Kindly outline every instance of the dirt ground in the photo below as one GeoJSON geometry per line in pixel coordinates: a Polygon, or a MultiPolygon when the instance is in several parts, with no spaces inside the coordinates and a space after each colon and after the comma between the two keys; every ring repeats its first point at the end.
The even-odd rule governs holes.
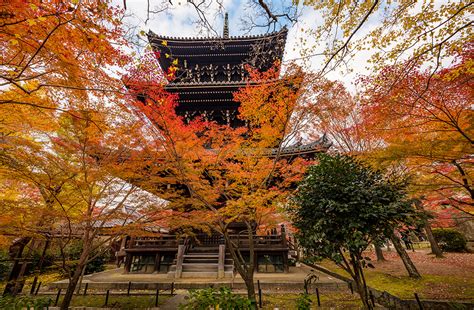
{"type": "MultiPolygon", "coordinates": [[[[425,249],[421,250],[416,250],[416,252],[409,251],[407,252],[421,274],[444,275],[450,275],[474,278],[474,253],[444,253],[445,258],[437,258],[433,255],[429,254],[430,250],[425,249]]],[[[373,261],[374,266],[379,270],[394,275],[406,275],[406,271],[401,260],[395,251],[384,251],[384,256],[387,261],[383,262],[377,262],[375,252],[371,251],[366,253],[373,261]]]]}
{"type": "MultiPolygon", "coordinates": [[[[474,253],[445,253],[443,258],[437,258],[433,255],[429,254],[429,249],[417,249],[416,252],[408,251],[408,253],[421,275],[423,279],[413,279],[409,277],[401,260],[395,251],[383,251],[386,261],[380,262],[376,262],[376,256],[374,251],[367,251],[364,256],[370,257],[375,268],[368,268],[364,270],[368,285],[372,287],[383,291],[387,291],[401,298],[413,299],[415,291],[422,298],[438,300],[461,300],[474,301],[474,253]]],[[[344,275],[344,271],[331,262],[327,261],[323,261],[321,265],[344,275]]]]}

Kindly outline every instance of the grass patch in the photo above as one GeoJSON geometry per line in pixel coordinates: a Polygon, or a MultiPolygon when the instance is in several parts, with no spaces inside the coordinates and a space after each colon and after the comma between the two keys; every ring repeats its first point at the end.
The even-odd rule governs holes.
{"type": "MultiPolygon", "coordinates": [[[[321,307],[317,307],[317,299],[314,293],[310,296],[312,302],[311,309],[359,309],[362,305],[357,294],[354,295],[336,292],[320,292],[320,297],[321,307]]],[[[277,308],[280,310],[289,309],[297,309],[297,305],[296,301],[300,294],[263,294],[263,309],[270,310],[277,308]]]]}
{"type": "MultiPolygon", "coordinates": [[[[110,295],[108,301],[107,307],[111,308],[124,309],[143,309],[147,308],[154,307],[155,303],[155,296],[150,295],[146,296],[118,296],[110,295]]],[[[73,307],[105,307],[105,295],[100,295],[78,296],[74,295],[72,299],[70,306],[73,307]]],[[[56,296],[43,297],[45,296],[33,297],[31,298],[44,299],[50,298],[50,305],[53,306],[55,301],[56,296]]],[[[163,296],[159,295],[159,305],[164,304],[171,296],[163,296]]],[[[58,307],[63,300],[63,296],[59,298],[58,307]]],[[[12,307],[11,309],[16,309],[12,307]]]]}
{"type": "MultiPolygon", "coordinates": [[[[386,291],[400,298],[407,299],[414,299],[414,291],[423,297],[429,299],[442,299],[465,300],[474,300],[474,279],[470,277],[462,277],[451,275],[444,275],[422,274],[422,279],[414,279],[407,276],[399,276],[393,275],[374,269],[365,269],[364,272],[366,278],[367,284],[371,287],[381,291],[386,291]]],[[[349,278],[351,277],[343,270],[330,261],[322,261],[320,265],[334,272],[349,278]]]]}
{"type": "MultiPolygon", "coordinates": [[[[155,296],[114,296],[109,296],[108,307],[114,308],[127,309],[145,308],[154,307],[155,303],[155,296]]],[[[105,296],[97,296],[93,295],[91,296],[74,296],[71,303],[71,306],[99,307],[105,306],[105,296]]],[[[161,305],[167,301],[171,297],[167,296],[159,296],[159,305],[161,305]]]]}

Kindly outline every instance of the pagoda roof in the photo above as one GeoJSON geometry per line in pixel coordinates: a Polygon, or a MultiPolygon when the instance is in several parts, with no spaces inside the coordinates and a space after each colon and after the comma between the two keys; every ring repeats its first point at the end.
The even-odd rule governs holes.
{"type": "Polygon", "coordinates": [[[281,62],[283,55],[288,31],[285,27],[279,31],[261,35],[226,37],[209,37],[205,38],[189,37],[177,37],[161,36],[149,31],[148,38],[160,65],[170,82],[208,82],[219,81],[223,82],[244,81],[248,75],[245,65],[249,65],[261,71],[269,70],[275,63],[281,62]]]}
{"type": "Polygon", "coordinates": [[[151,44],[156,43],[160,44],[164,40],[169,41],[166,43],[183,43],[190,44],[194,42],[200,42],[198,43],[209,42],[217,42],[215,41],[223,42],[227,42],[238,41],[242,42],[249,41],[258,41],[264,39],[283,35],[286,37],[288,30],[285,26],[281,30],[269,33],[256,35],[230,36],[226,38],[220,37],[181,37],[167,36],[155,34],[153,31],[149,30],[148,35],[149,40],[151,44]]]}

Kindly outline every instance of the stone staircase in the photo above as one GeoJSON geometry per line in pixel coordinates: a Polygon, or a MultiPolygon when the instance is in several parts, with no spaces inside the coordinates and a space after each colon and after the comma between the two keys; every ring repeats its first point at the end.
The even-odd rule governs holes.
{"type": "MultiPolygon", "coordinates": [[[[218,278],[219,247],[211,247],[197,246],[188,250],[183,259],[181,278],[218,278]]],[[[230,257],[230,254],[226,253],[224,264],[224,278],[233,278],[233,261],[230,257]]],[[[176,259],[174,263],[170,268],[167,276],[174,278],[176,273],[176,259]]]]}

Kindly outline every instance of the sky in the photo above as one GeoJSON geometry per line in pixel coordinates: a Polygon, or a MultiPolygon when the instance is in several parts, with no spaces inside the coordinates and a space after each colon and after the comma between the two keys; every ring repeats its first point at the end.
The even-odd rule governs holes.
{"type": "MultiPolygon", "coordinates": [[[[147,22],[147,0],[126,0],[126,17],[125,21],[129,26],[136,27],[136,32],[150,30],[160,35],[181,37],[202,36],[208,36],[208,32],[203,34],[201,29],[191,22],[197,18],[196,10],[185,0],[173,0],[171,6],[163,12],[150,15],[147,22]]],[[[286,25],[289,29],[283,62],[284,67],[291,60],[300,58],[304,48],[310,46],[317,52],[320,47],[324,46],[325,42],[317,42],[311,41],[311,37],[304,33],[302,29],[315,28],[322,19],[315,11],[308,7],[303,8],[300,4],[300,16],[296,25],[286,25]],[[301,39],[306,40],[306,47],[301,43],[301,39]]],[[[356,90],[354,83],[359,74],[367,74],[366,64],[371,54],[369,52],[359,53],[351,61],[351,67],[336,71],[332,71],[326,76],[330,79],[342,81],[353,94],[356,90]],[[353,72],[348,72],[348,68],[353,72]]],[[[241,18],[248,12],[246,0],[222,0],[223,9],[229,13],[230,36],[237,36],[247,34],[242,28],[241,18]]],[[[206,9],[208,19],[217,33],[222,34],[223,24],[223,14],[216,14],[217,2],[213,2],[212,6],[206,9]]],[[[304,66],[307,70],[315,70],[319,68],[324,60],[321,56],[317,56],[298,61],[299,64],[304,66]]],[[[161,0],[150,0],[150,10],[159,10],[163,8],[161,0]]],[[[266,33],[267,29],[253,29],[249,34],[257,34],[266,33]]],[[[376,20],[369,20],[366,29],[370,29],[376,24],[376,20]]],[[[268,1],[274,5],[282,5],[280,1],[268,1]]],[[[123,6],[123,0],[115,0],[117,5],[123,6]]]]}

